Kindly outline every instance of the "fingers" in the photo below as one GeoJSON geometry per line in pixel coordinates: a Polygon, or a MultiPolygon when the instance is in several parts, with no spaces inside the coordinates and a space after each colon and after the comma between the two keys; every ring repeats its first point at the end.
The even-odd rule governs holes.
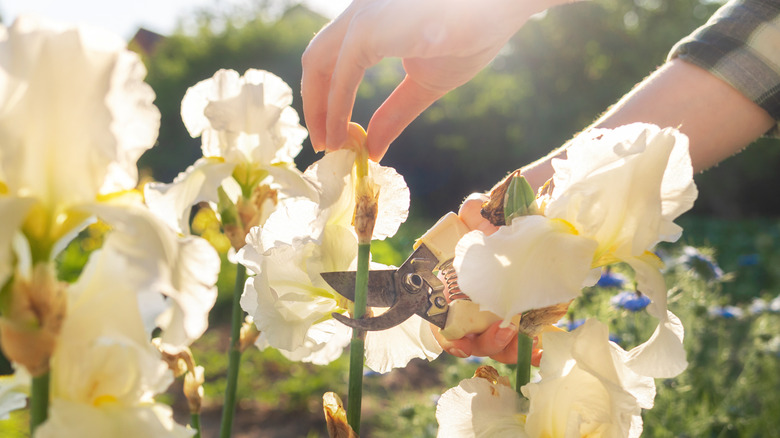
{"type": "Polygon", "coordinates": [[[351,118],[358,87],[362,79],[365,70],[347,61],[341,61],[342,56],[337,63],[336,71],[331,79],[330,91],[327,100],[326,131],[326,139],[325,148],[330,151],[339,149],[345,142],[347,138],[347,128],[351,118]]]}
{"type": "Polygon", "coordinates": [[[482,204],[488,200],[487,194],[475,193],[468,196],[459,209],[458,215],[462,221],[466,224],[469,229],[482,231],[487,235],[492,234],[498,230],[498,227],[492,224],[481,215],[482,204]]]}
{"type": "Polygon", "coordinates": [[[489,357],[495,360],[507,364],[515,364],[517,361],[517,336],[515,336],[512,341],[508,344],[506,348],[498,353],[489,357]]]}
{"type": "Polygon", "coordinates": [[[517,336],[518,330],[517,326],[511,324],[507,327],[503,328],[500,327],[500,321],[489,327],[485,332],[478,334],[469,334],[460,339],[454,340],[449,340],[440,335],[438,327],[431,325],[432,332],[437,341],[445,351],[457,357],[480,356],[489,356],[506,363],[516,363],[517,336]]]}
{"type": "Polygon", "coordinates": [[[473,336],[471,340],[472,344],[472,354],[479,356],[495,356],[500,357],[506,350],[515,351],[514,359],[509,358],[505,363],[516,363],[516,357],[517,340],[518,332],[518,327],[512,324],[503,328],[500,327],[500,321],[490,326],[485,332],[473,336]]]}
{"type": "Polygon", "coordinates": [[[311,42],[303,54],[301,61],[302,67],[301,90],[304,117],[312,145],[315,151],[319,152],[325,150],[326,138],[326,121],[328,102],[328,96],[330,88],[332,74],[343,35],[337,20],[323,29],[311,42]]]}
{"type": "Polygon", "coordinates": [[[305,61],[301,61],[304,66],[301,83],[301,92],[303,104],[303,112],[306,125],[313,148],[316,152],[320,152],[325,149],[326,133],[325,127],[327,110],[327,91],[330,85],[330,75],[321,71],[314,71],[312,67],[307,67],[305,61]]]}
{"type": "Polygon", "coordinates": [[[537,338],[534,338],[534,340],[531,361],[531,365],[536,367],[540,367],[541,357],[542,359],[543,350],[541,349],[536,348],[537,344],[537,338]]]}
{"type": "Polygon", "coordinates": [[[326,149],[331,150],[339,149],[347,139],[347,127],[350,122],[358,88],[367,69],[380,61],[386,55],[370,41],[371,30],[365,27],[370,25],[371,20],[365,19],[366,11],[356,13],[349,25],[343,39],[333,71],[328,95],[326,125],[326,149]]]}
{"type": "MultiPolygon", "coordinates": [[[[325,150],[326,140],[326,122],[328,111],[328,99],[331,88],[332,78],[342,45],[351,21],[356,11],[358,1],[354,2],[333,21],[327,25],[313,38],[304,52],[301,59],[302,67],[301,92],[304,116],[314,150],[319,152],[325,150]]],[[[343,130],[346,139],[346,123],[343,130]]]]}
{"type": "Polygon", "coordinates": [[[384,156],[391,142],[395,140],[406,127],[434,102],[443,96],[444,92],[427,89],[412,79],[407,75],[374,114],[368,126],[367,148],[371,159],[378,161],[384,156]]]}

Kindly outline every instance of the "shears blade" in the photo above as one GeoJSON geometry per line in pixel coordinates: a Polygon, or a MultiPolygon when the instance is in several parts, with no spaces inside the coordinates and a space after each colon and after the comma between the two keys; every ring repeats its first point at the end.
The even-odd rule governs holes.
{"type": "MultiPolygon", "coordinates": [[[[369,271],[368,284],[367,305],[373,307],[391,307],[395,302],[397,298],[394,283],[394,275],[397,269],[390,269],[386,270],[375,270],[369,271]]],[[[335,271],[333,272],[322,272],[321,277],[338,293],[354,303],[355,296],[356,271],[335,271]]]]}
{"type": "MultiPolygon", "coordinates": [[[[448,308],[446,300],[443,295],[444,285],[432,272],[438,262],[429,249],[422,243],[399,269],[369,271],[367,298],[367,305],[373,307],[390,307],[387,311],[377,316],[358,319],[353,319],[337,313],[333,314],[334,319],[356,329],[369,331],[386,330],[402,323],[415,314],[440,327],[445,327],[448,308]]],[[[356,272],[352,271],[322,272],[321,277],[335,290],[344,297],[354,302],[356,279],[356,272]]]]}

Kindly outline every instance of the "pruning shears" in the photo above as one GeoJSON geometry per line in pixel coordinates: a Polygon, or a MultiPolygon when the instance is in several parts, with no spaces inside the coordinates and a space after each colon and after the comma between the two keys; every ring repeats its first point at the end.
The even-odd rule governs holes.
{"type": "MultiPolygon", "coordinates": [[[[470,301],[458,288],[456,275],[452,265],[458,240],[470,230],[452,211],[444,216],[429,230],[415,242],[414,251],[398,269],[369,270],[367,297],[367,306],[390,308],[378,316],[356,319],[350,318],[338,313],[332,314],[335,319],[355,329],[370,331],[386,330],[402,323],[415,314],[439,327],[443,336],[449,339],[458,339],[469,333],[480,333],[493,323],[501,319],[498,315],[488,311],[480,311],[478,305],[470,301]],[[451,302],[444,296],[445,281],[448,285],[451,302]],[[437,271],[443,276],[444,283],[436,276],[437,271]]],[[[341,295],[354,302],[356,278],[356,271],[321,272],[324,280],[341,295]]]]}

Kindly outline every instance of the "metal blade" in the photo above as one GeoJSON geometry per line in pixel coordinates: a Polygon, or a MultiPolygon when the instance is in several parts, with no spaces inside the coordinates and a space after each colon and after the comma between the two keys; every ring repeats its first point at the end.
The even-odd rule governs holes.
{"type": "Polygon", "coordinates": [[[414,314],[417,309],[425,304],[426,297],[420,293],[416,300],[405,300],[390,308],[384,313],[375,317],[371,317],[362,319],[353,319],[337,313],[331,314],[335,319],[355,329],[366,331],[375,331],[386,330],[401,324],[414,314]]]}
{"type": "MultiPolygon", "coordinates": [[[[394,279],[395,269],[388,270],[373,270],[369,271],[367,298],[367,305],[373,307],[391,307],[397,301],[397,296],[394,279]]],[[[334,272],[322,272],[320,275],[333,289],[346,298],[354,302],[355,293],[356,271],[336,271],[334,272]]]]}

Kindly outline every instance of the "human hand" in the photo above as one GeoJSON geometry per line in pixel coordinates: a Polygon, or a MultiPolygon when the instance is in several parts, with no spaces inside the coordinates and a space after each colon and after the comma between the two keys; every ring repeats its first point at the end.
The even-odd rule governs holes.
{"type": "MultiPolygon", "coordinates": [[[[517,359],[517,346],[518,326],[511,324],[505,328],[500,327],[501,321],[497,321],[481,333],[471,333],[459,339],[450,340],[441,335],[438,327],[431,325],[431,329],[437,341],[446,352],[459,357],[478,356],[487,356],[504,363],[515,363],[517,359]]],[[[472,230],[479,230],[489,235],[497,231],[498,227],[492,224],[486,219],[482,217],[480,212],[483,203],[487,200],[487,196],[482,194],[473,194],[465,200],[458,212],[459,218],[472,230]]],[[[537,346],[537,339],[535,338],[533,344],[532,363],[538,366],[541,354],[537,346]]],[[[449,291],[445,290],[445,296],[449,301],[449,291]]]]}
{"type": "Polygon", "coordinates": [[[368,125],[367,147],[371,158],[378,161],[385,153],[390,143],[425,109],[449,91],[467,82],[492,60],[505,43],[531,16],[552,6],[573,0],[354,0],[342,14],[320,31],[310,43],[302,58],[303,75],[301,88],[304,115],[312,144],[316,151],[339,149],[347,139],[347,125],[350,120],[358,87],[366,70],[386,57],[401,57],[407,75],[374,114],[368,125]]]}

